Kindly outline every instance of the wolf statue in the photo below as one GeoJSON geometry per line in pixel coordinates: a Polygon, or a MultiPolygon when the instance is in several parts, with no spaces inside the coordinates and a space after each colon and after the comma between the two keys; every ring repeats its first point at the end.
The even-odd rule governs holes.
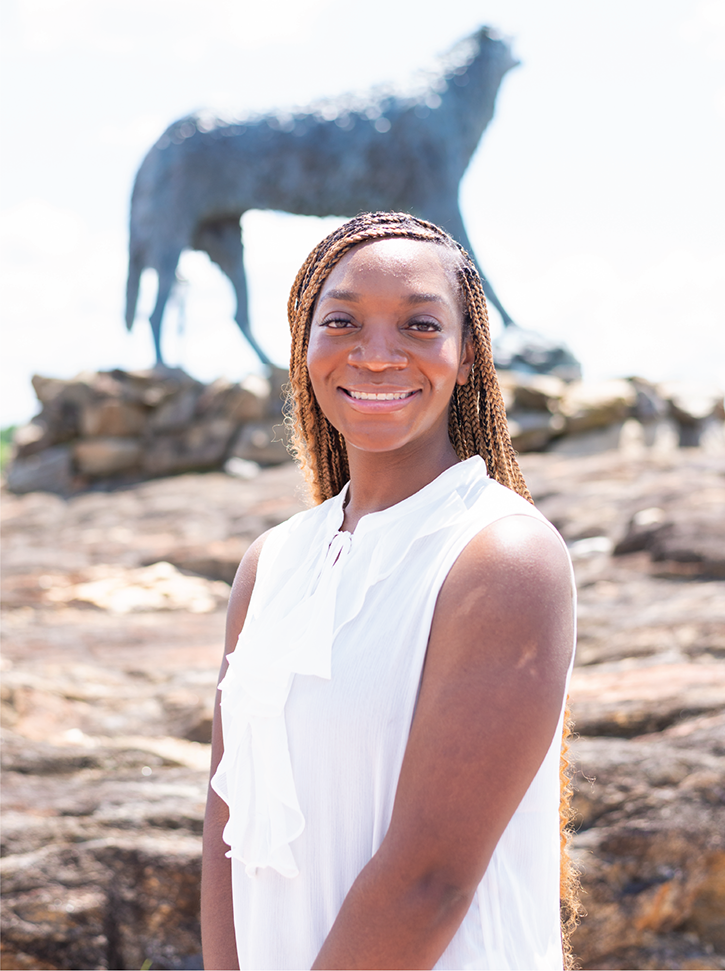
{"type": "MultiPolygon", "coordinates": [[[[507,45],[485,26],[458,44],[407,94],[377,89],[363,97],[350,95],[312,105],[308,108],[226,121],[203,111],[173,122],[150,150],[137,173],[131,203],[126,322],[130,330],[135,317],[140,278],[144,268],[153,268],[158,276],[157,300],[150,318],[158,365],[162,363],[160,336],[163,312],[175,281],[178,261],[184,249],[204,250],[231,280],[237,297],[236,322],[263,363],[271,363],[250,330],[240,219],[248,209],[279,210],[302,215],[350,216],[362,211],[387,210],[408,211],[442,226],[472,253],[458,204],[459,183],[487,125],[493,117],[496,96],[505,73],[518,64],[507,45]]],[[[507,326],[512,322],[484,275],[484,290],[507,326]]]]}

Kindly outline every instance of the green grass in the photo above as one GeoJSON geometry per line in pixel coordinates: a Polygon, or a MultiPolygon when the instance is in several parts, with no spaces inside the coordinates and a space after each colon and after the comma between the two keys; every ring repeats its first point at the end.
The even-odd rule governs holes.
{"type": "Polygon", "coordinates": [[[3,469],[9,459],[11,453],[13,436],[18,426],[14,425],[0,429],[0,469],[3,469]]]}

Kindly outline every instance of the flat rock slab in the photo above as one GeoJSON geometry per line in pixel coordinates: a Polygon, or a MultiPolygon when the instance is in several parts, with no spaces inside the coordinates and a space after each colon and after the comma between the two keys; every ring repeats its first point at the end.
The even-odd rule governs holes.
{"type": "MultiPolygon", "coordinates": [[[[226,592],[242,554],[257,535],[307,505],[298,470],[287,464],[245,481],[218,473],[186,475],[62,499],[47,494],[3,495],[3,759],[3,966],[17,968],[139,967],[150,958],[158,968],[199,967],[198,883],[201,823],[207,776],[211,708],[223,646],[226,592]],[[133,593],[133,610],[112,612],[118,590],[133,593]],[[205,607],[203,613],[186,610],[187,579],[205,607]]],[[[720,833],[724,832],[722,780],[725,751],[725,580],[672,571],[646,547],[613,556],[615,548],[636,523],[670,520],[702,489],[717,503],[723,487],[723,461],[697,450],[627,459],[617,452],[587,458],[523,455],[522,466],[541,509],[558,525],[571,548],[579,589],[579,650],[571,691],[577,731],[579,831],[573,847],[582,865],[587,915],[573,941],[584,968],[725,968],[720,932],[723,901],[720,833]]]]}
{"type": "Polygon", "coordinates": [[[604,735],[630,737],[648,732],[655,732],[687,717],[704,713],[725,711],[725,663],[715,661],[708,663],[672,663],[607,666],[595,665],[575,670],[572,676],[570,699],[576,729],[581,735],[594,736],[604,735]]]}

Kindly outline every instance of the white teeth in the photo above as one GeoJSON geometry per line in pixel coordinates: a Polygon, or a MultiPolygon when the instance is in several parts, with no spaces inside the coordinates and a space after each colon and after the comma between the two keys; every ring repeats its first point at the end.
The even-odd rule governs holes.
{"type": "Polygon", "coordinates": [[[355,399],[368,400],[399,400],[407,397],[414,392],[390,393],[367,393],[363,392],[349,391],[350,396],[355,399]]]}

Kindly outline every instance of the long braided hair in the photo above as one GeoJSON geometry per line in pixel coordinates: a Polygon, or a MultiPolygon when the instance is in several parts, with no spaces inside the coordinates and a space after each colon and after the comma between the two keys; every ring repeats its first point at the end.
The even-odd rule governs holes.
{"type": "MultiPolygon", "coordinates": [[[[438,226],[406,213],[378,212],[358,215],[328,235],[310,253],[296,276],[288,301],[288,317],[292,339],[287,408],[292,450],[307,480],[313,501],[319,504],[337,494],[350,478],[345,440],[322,413],[313,391],[306,363],[311,323],[319,293],[333,268],[353,247],[375,240],[402,238],[435,244],[443,248],[447,262],[454,271],[463,312],[464,335],[471,340],[476,355],[467,383],[455,387],[449,410],[449,438],[461,462],[477,454],[484,459],[489,476],[533,503],[517,460],[508,429],[504,405],[493,362],[486,302],[480,275],[468,252],[438,226]]],[[[578,921],[578,878],[568,853],[572,815],[568,752],[569,714],[566,710],[560,767],[560,806],[562,930],[567,967],[574,966],[568,937],[578,921]]]]}

